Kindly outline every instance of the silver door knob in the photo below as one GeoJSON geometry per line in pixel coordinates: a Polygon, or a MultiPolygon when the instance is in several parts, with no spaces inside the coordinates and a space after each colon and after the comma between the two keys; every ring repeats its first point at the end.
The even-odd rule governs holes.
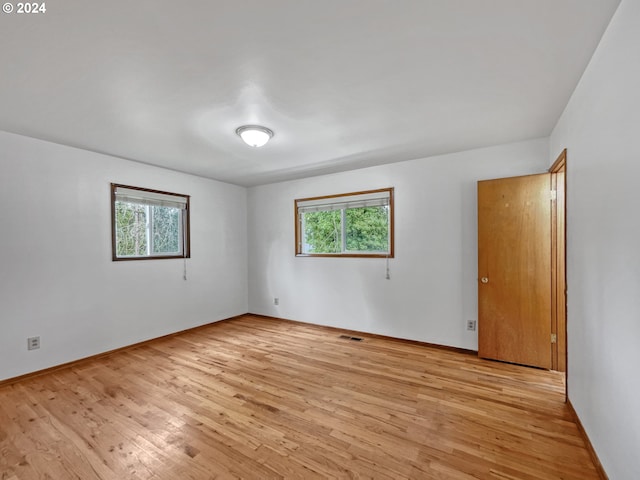
{"type": "Polygon", "coordinates": [[[486,277],[482,277],[481,280],[482,283],[484,284],[488,283],[489,279],[486,277]]]}

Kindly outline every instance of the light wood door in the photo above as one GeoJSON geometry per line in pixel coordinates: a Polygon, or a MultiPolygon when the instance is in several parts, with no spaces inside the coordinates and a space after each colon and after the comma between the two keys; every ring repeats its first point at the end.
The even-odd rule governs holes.
{"type": "Polygon", "coordinates": [[[551,369],[551,174],[541,174],[519,177],[482,181],[478,182],[478,279],[479,315],[478,326],[479,356],[486,358],[551,369]]]}

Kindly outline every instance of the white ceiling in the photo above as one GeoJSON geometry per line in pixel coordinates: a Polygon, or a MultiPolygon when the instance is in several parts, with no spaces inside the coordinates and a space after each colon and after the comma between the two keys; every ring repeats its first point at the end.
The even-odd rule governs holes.
{"type": "Polygon", "coordinates": [[[247,186],[417,158],[549,135],[571,94],[620,0],[201,0],[179,1],[155,0],[60,0],[47,3],[46,14],[0,14],[0,129],[247,186]],[[259,123],[276,131],[271,143],[260,149],[246,147],[234,133],[238,125],[259,123]]]}

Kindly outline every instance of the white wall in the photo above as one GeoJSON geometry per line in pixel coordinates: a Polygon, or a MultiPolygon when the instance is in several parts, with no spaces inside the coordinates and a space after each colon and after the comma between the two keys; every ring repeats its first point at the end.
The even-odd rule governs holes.
{"type": "Polygon", "coordinates": [[[477,180],[543,172],[548,166],[548,138],[375,167],[354,171],[250,188],[248,195],[249,237],[249,312],[470,349],[477,349],[477,334],[466,330],[465,320],[477,319],[477,282],[476,184],[477,180]],[[395,187],[395,258],[390,260],[391,280],[385,280],[385,260],[365,258],[306,258],[294,256],[294,199],[313,196],[365,190],[390,186],[395,187]],[[280,306],[273,306],[273,297],[279,297],[280,306]]]}
{"type": "Polygon", "coordinates": [[[640,125],[640,3],[636,0],[623,0],[575,92],[551,137],[551,157],[555,157],[566,146],[568,150],[568,344],[568,394],[611,480],[640,478],[640,351],[640,125]]]}
{"type": "Polygon", "coordinates": [[[146,165],[16,135],[0,132],[0,299],[0,379],[5,379],[159,336],[247,312],[246,213],[246,189],[146,165]],[[111,262],[110,201],[110,181],[191,195],[191,257],[188,261],[188,281],[182,279],[183,263],[181,259],[146,261],[111,262]],[[27,351],[27,337],[41,335],[41,350],[27,351]]]}

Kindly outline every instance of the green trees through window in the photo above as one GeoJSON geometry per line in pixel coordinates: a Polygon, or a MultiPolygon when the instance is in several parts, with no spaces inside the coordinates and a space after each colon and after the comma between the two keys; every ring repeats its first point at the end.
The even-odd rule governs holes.
{"type": "Polygon", "coordinates": [[[119,257],[144,256],[156,254],[180,254],[180,209],[169,207],[142,205],[126,202],[116,201],[116,252],[119,257]]]}
{"type": "Polygon", "coordinates": [[[188,196],[179,195],[112,184],[113,246],[113,260],[124,259],[149,258],[167,258],[188,256],[188,196]]]}
{"type": "Polygon", "coordinates": [[[380,190],[296,200],[296,255],[342,256],[392,256],[392,188],[380,190]]]}
{"type": "Polygon", "coordinates": [[[118,257],[131,256],[139,256],[146,255],[147,249],[147,213],[148,207],[131,203],[116,201],[115,205],[116,211],[116,251],[118,257]]]}
{"type": "Polygon", "coordinates": [[[386,253],[389,248],[389,205],[386,206],[345,209],[346,225],[346,251],[382,252],[386,253]]]}
{"type": "Polygon", "coordinates": [[[387,253],[389,244],[389,218],[387,205],[380,207],[368,207],[329,211],[311,212],[304,214],[304,247],[305,253],[329,253],[354,252],[366,252],[387,253]],[[343,216],[345,224],[345,231],[344,246],[342,230],[343,216]]]}

